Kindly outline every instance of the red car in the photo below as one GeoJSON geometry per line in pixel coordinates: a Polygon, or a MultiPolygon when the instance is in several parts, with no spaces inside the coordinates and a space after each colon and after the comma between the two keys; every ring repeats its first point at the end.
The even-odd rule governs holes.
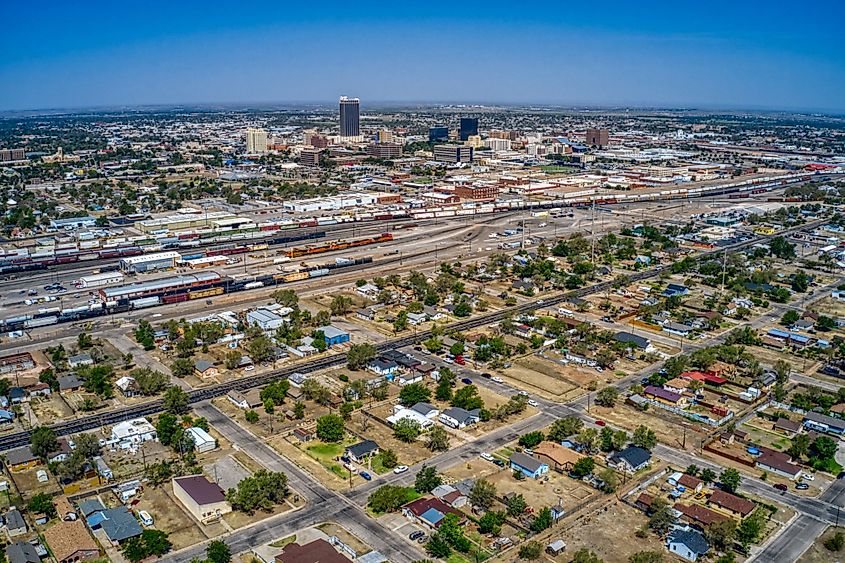
{"type": "Polygon", "coordinates": [[[465,361],[463,357],[461,355],[457,355],[454,359],[455,363],[459,365],[465,365],[465,361]]]}
{"type": "Polygon", "coordinates": [[[605,421],[601,420],[596,420],[595,424],[598,426],[602,427],[606,426],[606,425],[605,421]]]}

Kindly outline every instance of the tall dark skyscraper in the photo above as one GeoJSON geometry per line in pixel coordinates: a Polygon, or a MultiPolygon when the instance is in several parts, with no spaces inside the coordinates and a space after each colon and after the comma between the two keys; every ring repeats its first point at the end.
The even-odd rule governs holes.
{"type": "Polygon", "coordinates": [[[466,141],[470,135],[471,136],[478,135],[478,118],[460,118],[460,135],[459,137],[461,141],[466,141]]]}
{"type": "Polygon", "coordinates": [[[342,96],[339,101],[340,119],[340,137],[360,137],[359,112],[360,103],[358,98],[349,98],[342,96]]]}
{"type": "Polygon", "coordinates": [[[437,126],[437,125],[429,128],[429,142],[447,141],[449,137],[449,132],[448,127],[444,126],[437,126]]]}

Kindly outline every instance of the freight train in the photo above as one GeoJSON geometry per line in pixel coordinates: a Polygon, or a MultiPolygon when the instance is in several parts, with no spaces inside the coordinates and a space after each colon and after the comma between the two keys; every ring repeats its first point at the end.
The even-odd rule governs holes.
{"type": "Polygon", "coordinates": [[[216,272],[202,272],[195,274],[175,276],[149,282],[102,288],[98,292],[100,301],[71,308],[58,308],[41,309],[36,313],[0,320],[0,332],[11,332],[62,323],[77,321],[154,306],[198,299],[205,299],[220,295],[284,284],[300,280],[325,276],[336,270],[354,269],[372,263],[372,257],[354,258],[321,265],[303,271],[280,274],[270,274],[243,279],[235,279],[220,275],[216,272]]]}
{"type": "Polygon", "coordinates": [[[297,258],[303,256],[323,253],[325,252],[341,250],[392,241],[394,236],[389,233],[384,233],[374,236],[352,240],[339,240],[333,241],[323,244],[292,248],[285,251],[284,254],[289,258],[297,258]]]}

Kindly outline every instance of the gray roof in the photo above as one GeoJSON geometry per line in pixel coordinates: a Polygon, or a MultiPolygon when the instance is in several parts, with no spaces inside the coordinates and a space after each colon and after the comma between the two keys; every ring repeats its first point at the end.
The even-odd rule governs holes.
{"type": "Polygon", "coordinates": [[[105,510],[105,508],[101,501],[97,498],[86,500],[79,503],[79,509],[83,516],[87,517],[96,512],[105,510]]]}
{"type": "Polygon", "coordinates": [[[702,555],[709,551],[709,545],[702,534],[692,529],[688,530],[678,529],[670,533],[668,539],[668,543],[679,543],[684,545],[697,554],[702,555]]]}
{"type": "Polygon", "coordinates": [[[816,412],[810,411],[805,414],[804,420],[826,425],[832,428],[845,429],[845,420],[836,418],[816,412]]]}
{"type": "Polygon", "coordinates": [[[623,450],[610,457],[612,461],[625,460],[631,467],[636,468],[649,461],[651,457],[651,453],[647,450],[643,448],[631,445],[629,445],[623,450]]]}
{"type": "Polygon", "coordinates": [[[17,541],[6,546],[6,554],[10,563],[40,563],[41,560],[34,546],[27,542],[17,541]]]}
{"type": "Polygon", "coordinates": [[[200,372],[203,372],[215,366],[213,363],[206,360],[197,360],[194,365],[195,369],[200,372]]]}
{"type": "Polygon", "coordinates": [[[19,529],[22,528],[26,529],[26,524],[19,510],[13,509],[8,512],[5,516],[6,521],[6,525],[9,530],[19,529]]]}
{"type": "Polygon", "coordinates": [[[425,402],[419,402],[412,406],[410,409],[423,415],[427,415],[430,411],[437,410],[437,407],[425,402]]]}
{"type": "Polygon", "coordinates": [[[61,376],[58,378],[58,382],[60,390],[73,389],[81,387],[83,383],[77,376],[76,374],[69,374],[71,375],[61,376]]]}
{"type": "Polygon", "coordinates": [[[11,450],[6,453],[6,457],[8,465],[16,465],[26,463],[37,459],[33,453],[29,445],[11,450]]]}
{"type": "Polygon", "coordinates": [[[108,519],[102,521],[101,526],[104,531],[111,540],[119,542],[140,535],[143,531],[137,520],[128,510],[125,506],[117,506],[119,507],[109,509],[103,512],[108,519]]]}
{"type": "Polygon", "coordinates": [[[614,339],[619,342],[633,344],[639,348],[644,349],[648,347],[650,343],[649,339],[626,331],[621,331],[614,334],[614,339]]]}
{"type": "Polygon", "coordinates": [[[379,447],[377,443],[371,440],[364,440],[345,449],[350,453],[357,458],[360,458],[362,456],[367,455],[377,450],[379,447]]]}
{"type": "Polygon", "coordinates": [[[533,473],[537,472],[545,464],[539,460],[533,457],[520,452],[514,452],[510,457],[510,462],[533,473]]]}
{"type": "Polygon", "coordinates": [[[195,274],[163,278],[153,281],[148,282],[118,286],[109,288],[104,288],[100,290],[107,300],[117,299],[123,296],[136,293],[142,291],[150,291],[163,290],[173,285],[187,285],[197,282],[212,282],[220,279],[220,275],[215,272],[199,272],[195,274]]]}
{"type": "Polygon", "coordinates": [[[467,423],[470,419],[478,417],[478,412],[477,408],[472,411],[467,411],[464,409],[457,407],[452,407],[443,411],[443,414],[460,422],[467,423]]]}

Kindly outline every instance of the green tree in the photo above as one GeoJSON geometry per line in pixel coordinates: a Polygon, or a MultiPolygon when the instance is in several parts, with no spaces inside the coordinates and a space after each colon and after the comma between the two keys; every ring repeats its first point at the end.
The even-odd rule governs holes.
{"type": "Polygon", "coordinates": [[[437,558],[444,559],[449,557],[452,551],[451,547],[445,540],[440,533],[436,532],[430,537],[430,541],[426,545],[426,550],[429,555],[437,558]]]}
{"type": "Polygon", "coordinates": [[[704,468],[701,472],[699,477],[705,484],[709,484],[715,481],[717,477],[716,473],[712,469],[704,468]]]}
{"type": "Polygon", "coordinates": [[[502,524],[504,523],[506,516],[505,512],[488,511],[478,520],[478,529],[480,533],[498,535],[501,531],[502,524]]]}
{"type": "Polygon", "coordinates": [[[151,396],[160,393],[167,387],[168,378],[164,373],[147,368],[138,368],[131,371],[129,375],[134,378],[138,386],[140,393],[145,396],[151,396]]]}
{"type": "Polygon", "coordinates": [[[421,433],[421,427],[417,421],[410,419],[404,418],[393,424],[394,435],[396,438],[404,442],[409,443],[414,442],[421,433]]]}
{"type": "Polygon", "coordinates": [[[399,395],[400,403],[404,406],[409,407],[421,402],[425,402],[431,399],[431,392],[423,383],[413,383],[403,386],[399,395]]]}
{"type": "Polygon", "coordinates": [[[423,494],[430,493],[433,489],[442,484],[442,478],[437,471],[436,467],[423,465],[416,476],[415,483],[415,490],[419,493],[423,494]]]}
{"type": "Polygon", "coordinates": [[[283,306],[295,309],[298,309],[298,297],[295,291],[290,289],[282,289],[273,293],[273,299],[279,304],[283,306]]]}
{"type": "Polygon", "coordinates": [[[603,563],[603,561],[597,554],[585,547],[583,547],[574,553],[571,563],[603,563]]]}
{"type": "Polygon", "coordinates": [[[352,370],[356,370],[363,369],[371,360],[375,358],[377,353],[375,348],[372,344],[366,343],[356,344],[351,345],[347,354],[347,367],[352,370]]]}
{"type": "Polygon", "coordinates": [[[592,457],[585,456],[574,463],[571,472],[572,475],[577,478],[582,478],[592,473],[595,466],[595,462],[592,457]]]}
{"type": "Polygon", "coordinates": [[[398,457],[395,452],[391,449],[386,449],[381,451],[381,458],[382,464],[385,468],[390,469],[395,468],[398,464],[398,457]]]}
{"type": "Polygon", "coordinates": [[[353,302],[351,297],[341,294],[336,296],[331,300],[330,308],[332,315],[337,316],[345,315],[351,311],[353,302]]]}
{"type": "Polygon", "coordinates": [[[643,425],[642,425],[635,429],[632,438],[632,443],[637,446],[649,450],[655,447],[657,440],[655,432],[649,428],[643,425]]]}
{"type": "Polygon", "coordinates": [[[175,414],[169,413],[162,413],[158,418],[156,425],[156,434],[161,444],[167,446],[171,444],[179,428],[178,420],[175,414]]]}
{"type": "Polygon", "coordinates": [[[229,547],[223,540],[212,540],[208,545],[206,549],[207,563],[230,563],[231,559],[231,552],[229,547]]]}
{"type": "Polygon", "coordinates": [[[541,543],[535,540],[531,540],[522,544],[519,549],[518,554],[519,558],[525,560],[535,560],[541,558],[543,551],[543,547],[541,543]]]}
{"type": "Polygon", "coordinates": [[[189,398],[188,394],[178,386],[173,385],[167,388],[164,394],[162,407],[165,411],[174,414],[183,414],[188,411],[189,398]]]}
{"type": "Polygon", "coordinates": [[[825,540],[823,544],[825,548],[829,551],[834,552],[838,552],[842,550],[845,545],[845,534],[841,531],[836,531],[833,535],[825,540]]]}
{"type": "Polygon", "coordinates": [[[770,254],[784,260],[796,257],[795,256],[795,245],[788,242],[782,235],[772,238],[769,244],[770,254]]]}
{"type": "Polygon", "coordinates": [[[537,514],[530,526],[531,530],[536,533],[540,532],[548,528],[553,524],[553,520],[550,508],[548,507],[543,507],[537,514]]]}
{"type": "Polygon", "coordinates": [[[573,435],[578,433],[583,427],[583,422],[581,419],[574,416],[568,416],[564,418],[556,420],[552,423],[547,433],[547,439],[556,442],[560,442],[573,435]]]}
{"type": "Polygon", "coordinates": [[[784,326],[790,326],[799,320],[800,316],[798,312],[794,310],[789,310],[781,317],[780,324],[784,326]]]}
{"type": "Polygon", "coordinates": [[[438,452],[447,451],[449,448],[449,436],[446,430],[440,426],[435,426],[429,431],[427,445],[428,449],[434,452],[438,452]]]}
{"type": "Polygon", "coordinates": [[[54,431],[48,427],[41,426],[32,430],[30,441],[32,453],[43,460],[46,460],[48,455],[58,449],[57,437],[54,431]]]}
{"type": "Polygon", "coordinates": [[[245,412],[244,415],[245,420],[253,425],[259,421],[259,414],[254,410],[250,409],[245,412]]]}
{"type": "Polygon", "coordinates": [[[321,417],[317,419],[316,434],[319,439],[325,442],[340,442],[343,438],[345,434],[345,428],[343,420],[341,416],[329,414],[321,417]]]}
{"type": "Polygon", "coordinates": [[[750,544],[757,542],[761,534],[765,528],[765,518],[760,510],[755,510],[752,514],[741,521],[737,527],[736,532],[736,540],[747,549],[750,544]]]}
{"type": "Polygon", "coordinates": [[[475,385],[468,385],[456,391],[453,396],[451,402],[452,406],[462,408],[468,411],[483,408],[484,404],[483,401],[478,394],[478,391],[475,385]]]}
{"type": "Polygon", "coordinates": [[[631,555],[628,559],[629,563],[662,563],[664,559],[663,558],[663,554],[661,552],[653,551],[641,551],[631,555]]]}
{"type": "Polygon", "coordinates": [[[477,479],[472,488],[468,497],[471,503],[485,511],[490,509],[496,497],[496,488],[494,484],[487,480],[482,478],[483,479],[477,479]]]}
{"type": "Polygon", "coordinates": [[[525,434],[520,437],[518,441],[519,445],[525,448],[533,448],[541,443],[545,438],[542,431],[534,431],[525,434]]]}
{"type": "Polygon", "coordinates": [[[732,519],[727,519],[715,522],[707,526],[704,530],[706,538],[710,544],[720,551],[725,551],[731,546],[736,534],[736,521],[732,519]]]}
{"type": "Polygon", "coordinates": [[[306,408],[304,403],[300,402],[296,402],[294,406],[294,418],[301,421],[304,417],[306,408]]]}
{"type": "Polygon", "coordinates": [[[227,501],[231,504],[234,509],[250,514],[259,509],[268,512],[272,510],[277,505],[283,503],[289,492],[287,475],[281,472],[272,472],[262,469],[252,475],[241,480],[235,488],[230,488],[226,494],[227,501]]]}
{"type": "Polygon", "coordinates": [[[515,518],[524,513],[527,508],[527,503],[524,498],[522,494],[517,494],[512,496],[508,499],[507,506],[507,512],[508,516],[515,518]]]}
{"type": "Polygon", "coordinates": [[[226,353],[224,361],[224,365],[226,369],[233,370],[239,367],[243,356],[241,352],[237,350],[232,350],[226,353]]]}
{"type": "Polygon", "coordinates": [[[724,489],[732,493],[736,492],[740,485],[742,479],[740,473],[735,469],[729,468],[724,470],[723,470],[719,477],[719,481],[724,489]]]}
{"type": "Polygon", "coordinates": [[[193,374],[194,368],[193,363],[188,358],[177,358],[171,363],[170,369],[173,375],[177,377],[182,378],[193,374]]]}
{"type": "Polygon", "coordinates": [[[56,510],[53,504],[51,496],[43,492],[39,492],[32,497],[27,505],[27,509],[30,513],[37,514],[46,514],[50,518],[54,518],[56,515],[56,510]]]}
{"type": "Polygon", "coordinates": [[[810,447],[810,438],[805,434],[799,434],[792,438],[789,448],[787,449],[787,453],[794,459],[800,461],[802,457],[808,454],[810,447]]]}
{"type": "Polygon", "coordinates": [[[618,398],[619,394],[618,390],[614,387],[609,386],[598,392],[595,399],[595,403],[598,405],[610,408],[614,407],[618,398]]]}
{"type": "Polygon", "coordinates": [[[649,528],[653,530],[660,535],[664,535],[675,524],[675,517],[674,510],[667,500],[662,497],[656,497],[652,502],[651,509],[651,513],[649,517],[648,524],[649,528]]]}
{"type": "Polygon", "coordinates": [[[375,514],[380,514],[397,511],[407,500],[407,489],[401,486],[387,485],[383,485],[370,494],[368,501],[368,505],[375,514]]]}

